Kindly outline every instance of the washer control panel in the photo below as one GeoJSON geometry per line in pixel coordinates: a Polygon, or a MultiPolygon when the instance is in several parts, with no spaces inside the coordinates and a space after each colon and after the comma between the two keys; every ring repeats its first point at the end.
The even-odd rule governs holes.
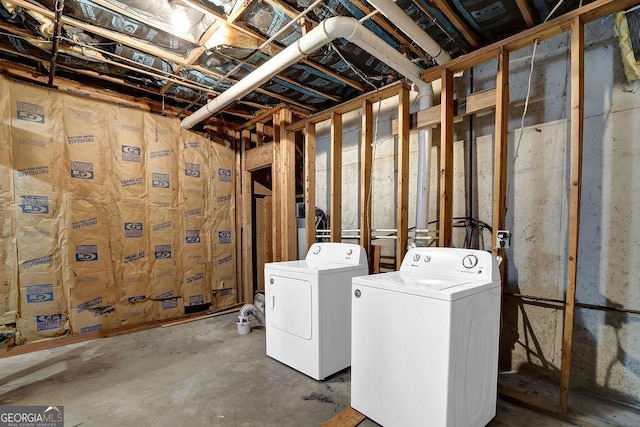
{"type": "Polygon", "coordinates": [[[449,248],[412,248],[407,253],[401,266],[400,271],[410,271],[427,275],[474,278],[474,279],[499,280],[499,271],[497,262],[491,253],[484,251],[467,249],[449,248]]]}

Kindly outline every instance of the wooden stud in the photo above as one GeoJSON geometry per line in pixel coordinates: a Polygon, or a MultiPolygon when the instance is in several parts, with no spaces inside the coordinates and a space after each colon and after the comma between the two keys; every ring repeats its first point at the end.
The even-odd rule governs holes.
{"type": "Polygon", "coordinates": [[[441,76],[442,80],[441,103],[441,143],[440,152],[441,156],[440,165],[440,196],[439,229],[439,247],[452,247],[453,189],[453,79],[453,74],[450,70],[444,69],[441,76]]]}
{"type": "Polygon", "coordinates": [[[409,90],[406,86],[402,86],[399,91],[398,98],[398,113],[399,127],[398,139],[397,188],[396,217],[396,226],[397,230],[396,243],[396,269],[399,269],[406,251],[408,240],[408,195],[409,173],[409,155],[410,135],[409,130],[410,108],[410,99],[409,90]]]}
{"type": "Polygon", "coordinates": [[[638,4],[638,0],[597,0],[582,7],[566,13],[556,18],[495,43],[454,59],[448,63],[428,69],[421,76],[424,81],[430,82],[440,78],[443,69],[448,69],[455,73],[487,61],[499,55],[503,46],[508,51],[514,51],[530,45],[536,39],[542,41],[562,33],[571,29],[571,23],[578,16],[584,24],[638,4]]]}
{"type": "Polygon", "coordinates": [[[279,118],[280,108],[273,113],[272,117],[274,128],[272,171],[272,219],[273,223],[272,232],[273,239],[272,244],[273,261],[278,262],[282,261],[282,241],[280,237],[282,233],[281,199],[283,190],[281,157],[282,155],[280,144],[281,144],[280,137],[281,133],[279,128],[280,122],[279,118]]]}
{"type": "MultiPolygon", "coordinates": [[[[451,7],[446,0],[433,0],[433,2],[445,15],[462,35],[469,44],[476,50],[481,44],[480,38],[451,7]]],[[[421,2],[417,1],[414,3],[418,4],[421,2]]]]}
{"type": "Polygon", "coordinates": [[[316,173],[316,136],[314,123],[308,123],[305,132],[305,145],[304,158],[305,164],[304,168],[305,172],[305,185],[304,189],[305,211],[305,230],[306,252],[310,247],[316,240],[316,232],[315,211],[316,199],[315,195],[316,173]]]}
{"type": "MultiPolygon", "coordinates": [[[[507,169],[508,160],[507,158],[508,136],[509,112],[509,52],[504,48],[498,59],[498,65],[496,85],[495,100],[496,109],[495,114],[495,124],[493,174],[493,218],[492,222],[493,236],[496,236],[497,231],[505,228],[506,205],[507,169]]],[[[505,251],[496,246],[496,239],[493,237],[492,250],[494,256],[505,256],[505,251]]],[[[503,271],[506,264],[506,260],[501,265],[503,271]]]]}
{"type": "Polygon", "coordinates": [[[517,5],[520,12],[526,23],[527,27],[531,27],[535,25],[534,15],[531,6],[527,0],[516,0],[517,5]]]}
{"type": "Polygon", "coordinates": [[[568,252],[566,304],[564,312],[564,321],[561,370],[560,408],[562,414],[567,414],[573,333],[577,279],[579,245],[581,190],[582,180],[582,164],[584,112],[584,27],[579,17],[572,22],[571,41],[571,129],[570,172],[569,217],[568,252]]]}
{"type": "Polygon", "coordinates": [[[372,258],[372,262],[370,266],[370,271],[372,274],[376,274],[380,273],[381,251],[381,246],[377,244],[373,244],[375,245],[371,245],[371,247],[373,254],[372,258]]]}
{"type": "Polygon", "coordinates": [[[253,253],[252,249],[253,245],[253,237],[252,228],[253,220],[252,216],[253,206],[253,195],[252,174],[246,168],[246,161],[245,152],[250,140],[250,133],[247,129],[241,132],[242,138],[241,144],[242,170],[242,277],[243,299],[245,303],[253,303],[253,253]]]}
{"type": "Polygon", "coordinates": [[[371,242],[372,217],[371,212],[371,200],[372,196],[371,189],[372,157],[373,131],[373,112],[372,103],[365,99],[362,103],[361,143],[360,178],[360,244],[368,255],[371,242]]]}
{"type": "Polygon", "coordinates": [[[256,145],[259,146],[263,144],[263,140],[265,136],[264,133],[264,123],[256,123],[256,145]]]}
{"type": "Polygon", "coordinates": [[[243,281],[243,264],[244,254],[243,249],[242,230],[244,225],[243,221],[242,196],[243,161],[242,156],[242,133],[239,131],[235,131],[235,140],[238,141],[234,146],[235,150],[235,196],[234,200],[235,206],[235,228],[236,232],[235,237],[236,249],[235,253],[236,275],[236,302],[245,301],[243,281]]]}
{"type": "Polygon", "coordinates": [[[342,238],[342,214],[341,216],[342,202],[342,115],[334,111],[331,116],[331,161],[330,184],[331,188],[330,213],[330,242],[341,242],[342,238]]]}
{"type": "Polygon", "coordinates": [[[282,241],[282,261],[288,261],[297,259],[298,252],[297,239],[297,223],[295,213],[296,196],[295,191],[295,157],[296,153],[295,134],[294,132],[287,131],[287,127],[292,121],[292,111],[287,108],[280,110],[279,117],[280,122],[278,126],[280,132],[279,136],[280,140],[281,160],[282,168],[280,172],[282,187],[280,213],[282,217],[282,229],[279,237],[282,241]]]}

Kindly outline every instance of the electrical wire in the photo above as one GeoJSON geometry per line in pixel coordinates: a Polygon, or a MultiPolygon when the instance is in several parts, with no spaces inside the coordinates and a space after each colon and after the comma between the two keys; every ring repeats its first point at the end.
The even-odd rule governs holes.
{"type": "MultiPolygon", "coordinates": [[[[367,212],[365,216],[365,221],[368,226],[367,229],[370,230],[372,229],[373,217],[372,218],[373,213],[371,204],[373,173],[373,169],[372,167],[369,175],[369,185],[367,197],[367,212]]],[[[376,119],[374,125],[374,130],[373,137],[371,145],[372,147],[372,158],[371,163],[373,167],[373,165],[375,158],[376,147],[380,144],[377,140],[378,126],[380,115],[382,99],[378,103],[378,111],[376,115],[376,119]]],[[[368,241],[370,241],[371,233],[370,236],[367,236],[368,241]]]]}
{"type": "Polygon", "coordinates": [[[547,22],[553,14],[557,11],[559,7],[563,4],[564,0],[559,0],[559,1],[556,5],[547,16],[543,22],[547,22]]]}
{"type": "Polygon", "coordinates": [[[366,83],[373,87],[375,91],[379,88],[374,84],[360,71],[347,60],[337,48],[332,41],[328,44],[349,67],[352,71],[366,83]]]}
{"type": "MultiPolygon", "coordinates": [[[[515,164],[519,151],[524,133],[524,128],[525,120],[529,105],[532,85],[532,81],[534,66],[536,52],[539,39],[534,39],[530,65],[527,87],[527,91],[524,104],[523,113],[521,119],[520,133],[517,140],[515,152],[512,164],[512,166],[515,164]]],[[[560,0],[549,13],[543,22],[547,22],[551,16],[555,13],[565,0],[560,0]]],[[[509,182],[507,186],[507,190],[506,194],[509,194],[510,186],[511,182],[509,182]]]]}

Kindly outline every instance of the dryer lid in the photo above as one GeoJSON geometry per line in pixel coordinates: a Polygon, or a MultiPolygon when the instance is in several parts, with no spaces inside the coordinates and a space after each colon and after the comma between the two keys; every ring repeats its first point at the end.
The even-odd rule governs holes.
{"type": "Polygon", "coordinates": [[[365,263],[365,266],[331,262],[309,259],[306,260],[290,261],[269,263],[265,264],[265,269],[285,271],[310,274],[315,275],[323,273],[334,273],[348,271],[355,271],[359,270],[362,275],[368,274],[368,268],[365,263]]]}

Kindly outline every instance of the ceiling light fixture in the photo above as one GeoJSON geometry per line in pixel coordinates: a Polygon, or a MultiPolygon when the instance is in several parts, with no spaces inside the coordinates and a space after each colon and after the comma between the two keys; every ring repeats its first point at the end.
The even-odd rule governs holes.
{"type": "Polygon", "coordinates": [[[181,33],[186,33],[190,28],[190,21],[188,17],[188,5],[184,1],[180,0],[170,0],[170,6],[172,10],[172,24],[175,30],[181,33]]]}

